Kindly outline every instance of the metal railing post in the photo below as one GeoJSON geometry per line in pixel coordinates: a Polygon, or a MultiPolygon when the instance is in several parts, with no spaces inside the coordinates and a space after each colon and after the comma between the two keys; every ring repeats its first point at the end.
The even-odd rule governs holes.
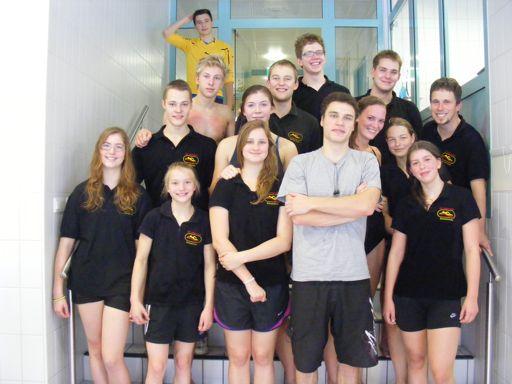
{"type": "Polygon", "coordinates": [[[485,384],[492,384],[492,367],[493,355],[494,341],[493,330],[494,308],[494,290],[493,277],[491,272],[489,272],[489,280],[487,283],[487,302],[486,325],[486,343],[485,366],[485,384]]]}
{"type": "Polygon", "coordinates": [[[483,258],[489,272],[487,286],[487,293],[486,297],[487,301],[486,306],[486,338],[485,361],[485,371],[484,384],[493,384],[492,364],[493,360],[494,338],[493,330],[494,322],[494,282],[499,282],[501,279],[499,272],[492,258],[486,250],[482,250],[483,258]]]}
{"type": "Polygon", "coordinates": [[[68,299],[69,311],[68,328],[69,334],[68,338],[69,354],[69,366],[70,384],[75,384],[76,380],[75,359],[74,351],[75,351],[74,323],[74,313],[72,297],[72,291],[68,289],[68,299]]]}

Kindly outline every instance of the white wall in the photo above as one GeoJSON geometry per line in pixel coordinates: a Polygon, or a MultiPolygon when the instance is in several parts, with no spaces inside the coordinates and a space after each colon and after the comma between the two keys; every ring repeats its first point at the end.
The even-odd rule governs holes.
{"type": "MultiPolygon", "coordinates": [[[[167,24],[169,17],[169,0],[153,0],[149,1],[125,0],[93,1],[81,0],[51,0],[50,5],[50,21],[48,51],[47,124],[45,210],[45,274],[44,283],[47,290],[45,302],[48,367],[46,379],[51,383],[68,383],[67,372],[67,332],[66,323],[57,319],[52,313],[50,303],[53,257],[58,236],[61,214],[52,210],[54,197],[66,197],[78,183],[85,179],[93,146],[100,132],[107,127],[116,125],[129,130],[144,104],[151,107],[144,124],[153,129],[160,126],[162,113],[160,108],[161,90],[167,79],[166,46],[161,36],[161,31],[167,24]]],[[[77,359],[77,378],[82,378],[82,360],[80,356],[86,347],[82,337],[78,337],[76,349],[77,359]]]]}
{"type": "Polygon", "coordinates": [[[48,0],[41,0],[36,3],[12,2],[0,11],[0,44],[3,53],[0,74],[0,111],[3,133],[10,137],[4,141],[0,153],[0,173],[3,177],[0,192],[0,302],[2,309],[0,320],[0,384],[27,382],[42,383],[46,373],[45,342],[45,320],[43,306],[43,217],[44,171],[45,109],[48,14],[48,0]],[[32,9],[27,12],[28,5],[32,9]]]}
{"type": "Polygon", "coordinates": [[[489,82],[491,110],[492,174],[492,211],[491,230],[493,246],[497,254],[497,262],[504,279],[497,286],[497,309],[495,327],[495,335],[496,345],[494,359],[495,384],[512,383],[512,327],[511,323],[512,315],[512,262],[511,258],[512,246],[512,176],[511,171],[512,155],[501,155],[502,151],[512,150],[512,77],[510,73],[510,64],[512,60],[512,41],[510,37],[512,30],[510,19],[512,15],[512,0],[488,0],[487,19],[488,30],[489,82]]]}
{"type": "Polygon", "coordinates": [[[100,131],[113,125],[129,128],[145,103],[151,107],[145,125],[155,129],[161,122],[160,100],[162,86],[167,79],[166,47],[160,34],[169,19],[169,0],[95,0],[39,0],[28,2],[11,2],[0,12],[0,41],[4,55],[0,75],[0,103],[4,141],[0,155],[0,164],[3,181],[0,191],[0,301],[3,310],[0,319],[0,383],[69,383],[67,376],[67,337],[65,323],[54,318],[51,303],[52,266],[61,215],[53,212],[53,197],[66,197],[76,184],[85,178],[92,147],[100,131]]]}

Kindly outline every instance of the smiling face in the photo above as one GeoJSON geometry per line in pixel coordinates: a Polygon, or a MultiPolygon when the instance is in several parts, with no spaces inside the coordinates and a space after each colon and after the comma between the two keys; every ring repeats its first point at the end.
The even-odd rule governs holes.
{"type": "Polygon", "coordinates": [[[246,143],[243,145],[242,152],[244,160],[244,164],[249,163],[263,163],[266,158],[268,154],[269,146],[269,140],[263,128],[256,128],[251,131],[247,137],[246,143]]]}
{"type": "Polygon", "coordinates": [[[192,170],[181,167],[176,167],[169,171],[169,175],[166,175],[166,189],[170,196],[173,201],[182,203],[191,201],[194,194],[197,188],[195,176],[192,170]]]}
{"type": "Polygon", "coordinates": [[[327,107],[321,119],[321,126],[323,127],[324,137],[324,141],[328,141],[332,143],[347,143],[348,145],[349,138],[355,126],[356,113],[353,107],[349,104],[337,101],[332,101],[327,107]]]}
{"type": "Polygon", "coordinates": [[[168,90],[165,98],[162,102],[162,106],[164,110],[164,116],[165,122],[171,125],[176,127],[180,127],[184,126],[187,122],[188,117],[191,107],[191,101],[190,94],[187,90],[182,91],[177,89],[172,88],[168,90]]]}
{"type": "Polygon", "coordinates": [[[121,135],[117,133],[108,136],[104,143],[101,145],[100,150],[101,160],[104,168],[121,168],[125,157],[126,149],[123,139],[121,135]]]}
{"type": "Polygon", "coordinates": [[[261,92],[257,92],[252,94],[247,97],[243,106],[243,113],[247,120],[247,121],[260,120],[264,121],[268,121],[270,117],[272,109],[272,102],[265,93],[261,92]]]}
{"type": "Polygon", "coordinates": [[[383,129],[385,121],[386,115],[386,109],[383,105],[378,104],[374,105],[370,105],[362,111],[357,119],[358,126],[358,130],[357,134],[361,136],[366,140],[373,140],[382,129],[383,129]]]}
{"type": "Polygon", "coordinates": [[[301,58],[298,59],[298,64],[303,68],[304,72],[311,74],[318,74],[322,72],[324,64],[326,59],[324,50],[320,44],[316,42],[304,45],[302,52],[301,58]]]}
{"type": "Polygon", "coordinates": [[[454,93],[448,90],[443,89],[439,89],[432,92],[430,100],[431,111],[432,117],[438,125],[446,125],[451,123],[457,120],[459,111],[461,107],[461,102],[457,103],[454,93]]]}
{"type": "Polygon", "coordinates": [[[212,32],[213,22],[212,20],[208,14],[204,13],[196,16],[194,21],[195,27],[201,38],[202,36],[206,37],[210,36],[212,32]]]}
{"type": "Polygon", "coordinates": [[[207,98],[211,98],[216,96],[219,90],[223,86],[224,76],[222,71],[220,68],[213,66],[207,66],[202,70],[196,78],[196,82],[200,93],[207,98]]]}
{"type": "Polygon", "coordinates": [[[396,61],[389,58],[383,58],[379,60],[377,67],[372,69],[371,74],[373,81],[373,85],[380,91],[384,93],[387,92],[391,92],[400,78],[400,64],[396,61]]]}
{"type": "Polygon", "coordinates": [[[287,101],[291,99],[293,95],[294,90],[298,89],[298,84],[297,79],[295,75],[295,71],[291,67],[283,65],[275,65],[271,70],[269,79],[267,81],[267,86],[271,92],[272,96],[275,101],[287,101]]]}
{"type": "Polygon", "coordinates": [[[439,177],[439,170],[442,164],[441,159],[437,158],[430,152],[424,149],[419,149],[409,154],[409,166],[411,174],[423,184],[427,184],[439,177]]]}
{"type": "Polygon", "coordinates": [[[393,125],[388,128],[386,135],[386,140],[391,154],[398,158],[405,158],[409,149],[415,140],[415,136],[411,134],[407,128],[403,126],[397,125],[393,125]]]}

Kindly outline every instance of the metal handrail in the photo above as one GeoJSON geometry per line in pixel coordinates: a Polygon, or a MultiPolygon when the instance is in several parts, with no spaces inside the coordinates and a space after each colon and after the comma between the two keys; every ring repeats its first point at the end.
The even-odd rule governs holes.
{"type": "Polygon", "coordinates": [[[142,109],[135,123],[133,128],[129,134],[130,144],[133,144],[133,142],[137,133],[141,127],[143,123],[145,117],[149,109],[149,105],[145,105],[142,109]]]}
{"type": "Polygon", "coordinates": [[[487,286],[487,292],[486,299],[487,297],[486,316],[486,340],[485,363],[485,375],[484,379],[485,384],[490,384],[494,382],[492,379],[492,367],[494,343],[494,336],[493,332],[494,328],[494,283],[501,281],[501,276],[493,259],[493,258],[486,250],[482,249],[483,258],[487,267],[489,272],[487,286]]]}
{"type": "Polygon", "coordinates": [[[483,258],[487,266],[489,271],[492,275],[492,278],[497,282],[501,281],[501,276],[494,261],[493,262],[493,257],[489,254],[487,250],[483,249],[482,250],[483,258]]]}

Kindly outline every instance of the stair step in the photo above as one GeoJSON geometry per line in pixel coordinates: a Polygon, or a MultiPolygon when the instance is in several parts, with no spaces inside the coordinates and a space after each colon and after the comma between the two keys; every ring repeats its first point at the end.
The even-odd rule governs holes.
{"type": "MultiPolygon", "coordinates": [[[[198,354],[194,355],[194,359],[203,360],[226,360],[227,356],[226,351],[224,347],[214,346],[208,346],[208,353],[204,354],[198,354]]],[[[131,344],[126,347],[124,354],[125,357],[130,358],[147,358],[147,354],[146,349],[144,344],[131,344]]],[[[456,359],[459,360],[471,360],[475,358],[470,351],[464,346],[460,345],[458,348],[456,359]]],[[[388,357],[383,355],[379,355],[379,360],[384,361],[392,360],[388,357]]],[[[169,354],[169,358],[172,359],[173,357],[172,349],[169,354]]],[[[87,356],[89,355],[88,351],[83,354],[87,356]]],[[[279,360],[276,356],[275,361],[279,360]]]]}

